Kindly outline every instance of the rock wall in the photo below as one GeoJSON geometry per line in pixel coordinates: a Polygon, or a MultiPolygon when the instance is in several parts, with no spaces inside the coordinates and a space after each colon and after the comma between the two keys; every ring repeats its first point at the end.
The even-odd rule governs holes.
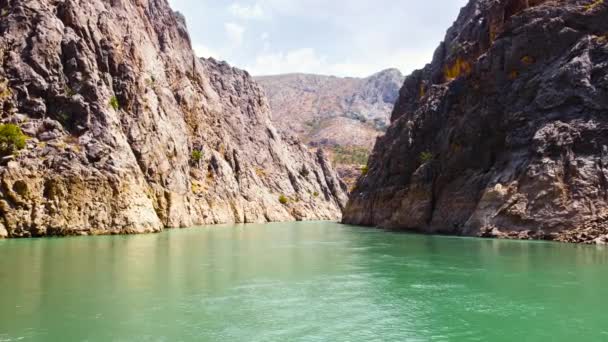
{"type": "Polygon", "coordinates": [[[344,222],[434,233],[527,239],[545,239],[574,242],[605,242],[608,238],[608,13],[608,3],[603,0],[471,0],[437,49],[431,64],[407,77],[392,115],[392,123],[387,134],[378,140],[370,161],[368,174],[360,180],[345,210],[344,222]]]}
{"type": "Polygon", "coordinates": [[[193,53],[183,17],[171,10],[166,0],[0,0],[0,106],[2,123],[16,123],[28,135],[27,146],[15,156],[4,157],[0,163],[0,235],[12,237],[81,234],[138,233],[159,231],[166,227],[183,227],[205,224],[339,218],[346,198],[343,186],[323,155],[311,153],[295,139],[278,134],[270,121],[270,108],[260,89],[247,73],[213,60],[199,60],[193,53]]]}

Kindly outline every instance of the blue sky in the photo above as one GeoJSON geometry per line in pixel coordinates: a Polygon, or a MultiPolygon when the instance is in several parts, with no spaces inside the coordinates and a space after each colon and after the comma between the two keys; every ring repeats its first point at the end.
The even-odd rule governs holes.
{"type": "Polygon", "coordinates": [[[407,74],[431,61],[433,52],[457,16],[460,8],[466,4],[467,0],[246,0],[169,0],[174,10],[178,10],[186,16],[194,49],[200,56],[226,60],[231,64],[247,70],[254,75],[264,75],[299,72],[346,76],[365,76],[390,67],[395,67],[407,74]]]}

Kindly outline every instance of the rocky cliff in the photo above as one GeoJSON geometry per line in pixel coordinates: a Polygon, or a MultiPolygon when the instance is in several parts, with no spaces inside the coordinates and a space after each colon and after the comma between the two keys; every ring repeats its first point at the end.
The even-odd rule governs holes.
{"type": "Polygon", "coordinates": [[[392,122],[387,134],[377,142],[369,164],[369,173],[360,181],[345,210],[344,222],[434,233],[529,239],[546,239],[575,242],[606,242],[608,235],[608,5],[605,0],[470,0],[436,52],[431,64],[407,77],[392,115],[392,122]]]}
{"type": "Polygon", "coordinates": [[[390,121],[390,116],[404,78],[398,69],[387,69],[366,78],[338,77],[307,74],[296,74],[256,77],[257,81],[263,86],[270,101],[274,121],[280,130],[297,136],[311,146],[324,148],[340,172],[343,179],[349,183],[354,183],[360,174],[359,169],[366,162],[377,137],[383,134],[390,121]]]}
{"type": "Polygon", "coordinates": [[[159,231],[166,227],[182,227],[204,224],[338,218],[345,199],[343,186],[322,153],[312,154],[299,141],[280,135],[270,121],[270,107],[261,90],[247,73],[213,60],[200,60],[193,54],[184,18],[171,10],[166,0],[0,0],[0,103],[2,123],[17,124],[27,136],[26,146],[15,155],[4,156],[0,164],[0,236],[18,237],[79,234],[138,233],[159,231]]]}

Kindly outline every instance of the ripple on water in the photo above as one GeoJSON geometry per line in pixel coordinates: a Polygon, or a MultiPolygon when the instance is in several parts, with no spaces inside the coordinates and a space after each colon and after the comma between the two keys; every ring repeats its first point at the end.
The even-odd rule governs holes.
{"type": "Polygon", "coordinates": [[[174,231],[152,236],[56,240],[6,241],[0,249],[0,341],[231,341],[558,341],[602,341],[608,339],[604,318],[608,295],[607,252],[600,249],[538,243],[534,244],[396,234],[324,223],[295,223],[261,226],[174,231]]]}

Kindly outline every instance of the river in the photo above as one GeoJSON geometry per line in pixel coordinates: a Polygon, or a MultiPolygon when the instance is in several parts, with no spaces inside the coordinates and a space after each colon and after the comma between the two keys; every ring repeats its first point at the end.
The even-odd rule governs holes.
{"type": "Polygon", "coordinates": [[[608,301],[608,248],[538,242],[507,241],[401,234],[324,222],[203,227],[183,230],[171,230],[157,235],[89,237],[0,241],[0,341],[574,341],[608,341],[608,326],[605,320],[608,301]]]}

